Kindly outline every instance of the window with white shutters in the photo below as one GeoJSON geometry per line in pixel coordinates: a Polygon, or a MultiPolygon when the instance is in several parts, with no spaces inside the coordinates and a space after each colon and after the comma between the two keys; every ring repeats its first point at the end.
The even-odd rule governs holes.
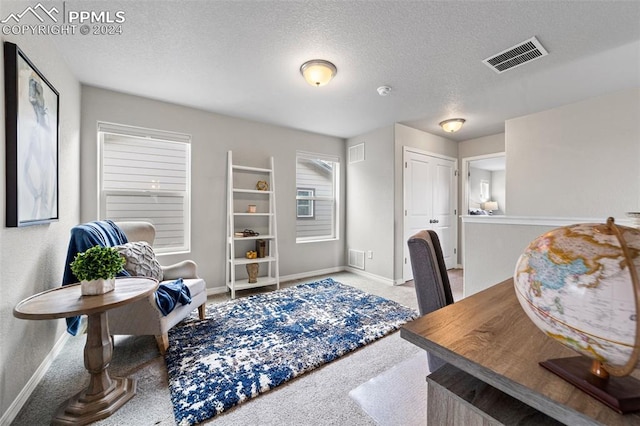
{"type": "Polygon", "coordinates": [[[98,129],[100,165],[100,186],[99,209],[100,218],[118,221],[147,221],[152,223],[156,229],[154,248],[155,253],[170,253],[190,251],[190,136],[181,134],[106,123],[99,123],[98,129]]]}

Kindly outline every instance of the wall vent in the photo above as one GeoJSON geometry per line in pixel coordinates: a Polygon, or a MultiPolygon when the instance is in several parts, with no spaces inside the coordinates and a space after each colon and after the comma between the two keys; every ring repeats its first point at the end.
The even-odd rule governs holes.
{"type": "Polygon", "coordinates": [[[355,268],[364,270],[365,268],[364,264],[365,260],[365,255],[364,251],[349,249],[348,258],[348,266],[355,268]]]}
{"type": "Polygon", "coordinates": [[[501,73],[540,58],[549,54],[537,39],[536,37],[532,37],[532,38],[481,61],[496,72],[501,73]]]}
{"type": "Polygon", "coordinates": [[[365,157],[365,145],[366,144],[363,143],[349,147],[349,162],[350,164],[359,162],[364,161],[365,157]]]}

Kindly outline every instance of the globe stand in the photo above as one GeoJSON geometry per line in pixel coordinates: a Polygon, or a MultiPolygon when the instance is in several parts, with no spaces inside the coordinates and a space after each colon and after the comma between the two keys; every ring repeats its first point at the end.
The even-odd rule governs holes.
{"type": "Polygon", "coordinates": [[[558,358],[540,362],[540,365],[621,414],[629,413],[640,410],[640,380],[629,376],[619,377],[609,376],[607,372],[601,368],[601,364],[581,356],[566,358],[558,358]]]}

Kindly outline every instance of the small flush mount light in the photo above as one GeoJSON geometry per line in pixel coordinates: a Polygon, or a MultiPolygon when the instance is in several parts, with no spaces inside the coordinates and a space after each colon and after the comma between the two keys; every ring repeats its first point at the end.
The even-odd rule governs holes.
{"type": "Polygon", "coordinates": [[[332,63],[325,60],[314,59],[306,62],[300,67],[300,71],[304,78],[310,85],[318,87],[326,85],[337,73],[337,67],[332,63]]]}
{"type": "Polygon", "coordinates": [[[455,119],[451,119],[445,120],[439,123],[439,124],[445,132],[447,132],[451,133],[456,132],[461,129],[466,120],[461,118],[453,118],[455,119]]]}

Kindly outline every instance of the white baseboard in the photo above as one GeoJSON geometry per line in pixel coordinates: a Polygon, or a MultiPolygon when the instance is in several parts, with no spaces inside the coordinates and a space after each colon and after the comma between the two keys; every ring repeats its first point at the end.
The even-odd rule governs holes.
{"type": "Polygon", "coordinates": [[[348,267],[344,267],[344,270],[355,274],[363,276],[388,285],[396,285],[396,282],[392,279],[386,278],[366,271],[346,266],[348,267]]]}
{"type": "MultiPolygon", "coordinates": [[[[395,280],[387,278],[358,269],[347,266],[338,266],[340,267],[335,267],[312,271],[296,274],[292,274],[280,277],[280,281],[282,282],[298,280],[309,278],[317,276],[327,275],[338,272],[346,271],[369,278],[388,285],[401,285],[406,282],[401,278],[395,280]]],[[[207,296],[212,295],[221,294],[227,292],[226,286],[222,287],[217,287],[207,288],[207,296]]],[[[458,264],[455,268],[462,268],[462,264],[458,264]]]]}
{"type": "Polygon", "coordinates": [[[15,399],[0,419],[0,425],[7,425],[11,424],[27,401],[50,367],[55,359],[60,353],[70,336],[66,331],[65,331],[57,341],[40,365],[15,399]]]}
{"type": "Polygon", "coordinates": [[[222,294],[227,292],[227,287],[225,286],[221,287],[216,287],[208,288],[206,289],[207,293],[207,296],[222,294]]]}
{"type": "Polygon", "coordinates": [[[291,281],[309,278],[317,276],[326,275],[333,273],[340,272],[348,269],[343,266],[338,266],[340,267],[335,267],[318,270],[301,273],[297,274],[293,274],[279,277],[281,282],[291,281]]]}
{"type": "MultiPolygon", "coordinates": [[[[312,277],[324,275],[328,275],[332,273],[341,272],[347,269],[343,266],[338,266],[340,267],[335,267],[312,271],[296,274],[292,274],[284,276],[280,276],[280,283],[284,282],[304,279],[312,277]]],[[[226,286],[217,286],[213,287],[207,288],[207,295],[213,295],[226,293],[228,291],[226,286]]]]}

